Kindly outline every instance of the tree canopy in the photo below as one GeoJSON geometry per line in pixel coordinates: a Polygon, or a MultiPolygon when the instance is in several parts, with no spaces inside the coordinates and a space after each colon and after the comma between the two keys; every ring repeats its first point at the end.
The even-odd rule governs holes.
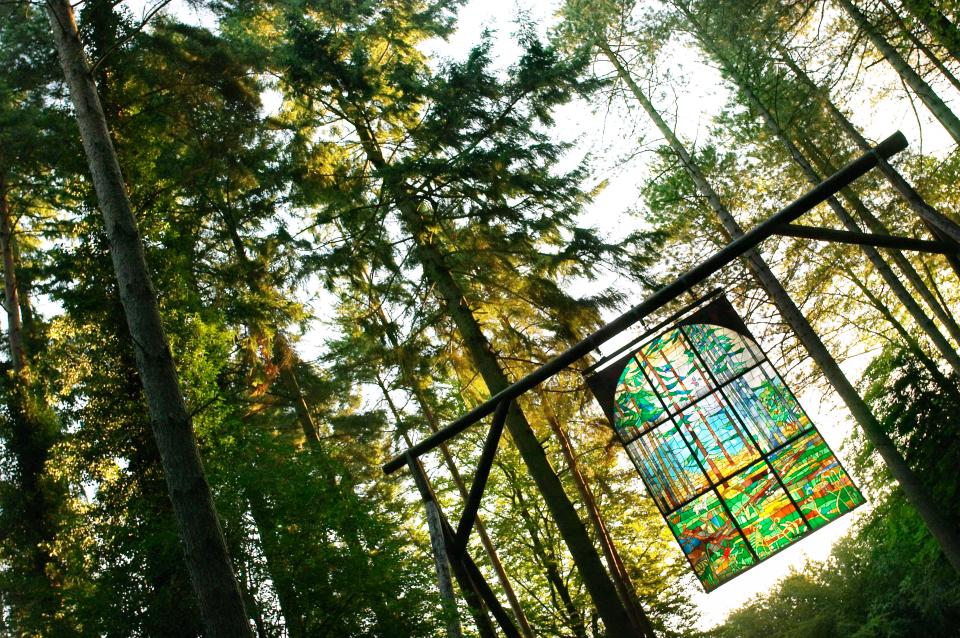
{"type": "MultiPolygon", "coordinates": [[[[385,476],[381,465],[533,370],[801,194],[904,122],[911,147],[803,217],[806,225],[928,240],[938,251],[925,253],[778,235],[646,321],[652,326],[694,297],[720,285],[851,470],[869,501],[822,560],[793,561],[777,585],[748,599],[728,584],[707,597],[583,379],[585,369],[614,346],[605,346],[521,397],[511,407],[467,551],[521,636],[951,636],[960,616],[957,581],[960,378],[960,202],[958,191],[960,5],[926,0],[603,0],[485,6],[480,0],[233,0],[139,3],[0,2],[0,252],[4,286],[0,370],[0,636],[482,637],[497,635],[496,620],[453,562],[452,600],[441,594],[427,511],[409,472],[385,476]],[[500,12],[496,28],[482,28],[472,16],[500,12]]],[[[420,459],[439,508],[456,524],[484,446],[485,427],[474,427],[420,459]]]]}

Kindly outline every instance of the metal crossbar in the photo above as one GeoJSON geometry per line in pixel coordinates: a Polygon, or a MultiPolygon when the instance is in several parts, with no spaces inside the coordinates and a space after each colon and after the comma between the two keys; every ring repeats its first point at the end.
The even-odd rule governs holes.
{"type": "Polygon", "coordinates": [[[465,551],[479,509],[480,503],[498,447],[512,400],[504,400],[497,407],[493,417],[493,421],[484,445],[467,500],[457,528],[452,549],[457,552],[465,551]]]}
{"type": "Polygon", "coordinates": [[[793,224],[786,224],[775,231],[780,235],[824,241],[862,245],[869,245],[878,247],[950,255],[957,255],[960,250],[960,245],[950,241],[935,241],[923,240],[900,236],[857,232],[793,224]]]}
{"type": "Polygon", "coordinates": [[[492,397],[446,427],[431,435],[383,465],[384,472],[389,475],[404,466],[407,453],[417,457],[432,450],[492,413],[501,402],[512,400],[561,371],[599,346],[670,302],[706,279],[768,238],[781,232],[783,228],[878,165],[878,159],[888,159],[907,147],[907,139],[898,131],[846,165],[809,191],[699,264],[677,277],[674,281],[655,292],[638,304],[529,374],[498,392],[492,397]]]}

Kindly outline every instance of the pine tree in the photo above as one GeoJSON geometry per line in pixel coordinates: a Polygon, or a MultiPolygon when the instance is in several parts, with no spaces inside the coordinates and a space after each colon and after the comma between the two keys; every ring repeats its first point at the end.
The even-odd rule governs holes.
{"type": "Polygon", "coordinates": [[[183,400],[169,346],[161,322],[155,294],[144,258],[134,218],[96,90],[85,58],[71,7],[66,2],[50,2],[47,7],[52,31],[72,99],[107,231],[122,299],[157,440],[193,583],[198,596],[206,630],[210,636],[252,636],[195,442],[190,418],[183,400]]]}

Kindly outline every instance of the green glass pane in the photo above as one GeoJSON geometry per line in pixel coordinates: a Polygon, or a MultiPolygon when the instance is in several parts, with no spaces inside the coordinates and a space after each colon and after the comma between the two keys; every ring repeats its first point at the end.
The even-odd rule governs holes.
{"type": "Polygon", "coordinates": [[[769,364],[764,363],[732,381],[722,388],[722,392],[741,418],[747,425],[761,449],[765,452],[769,452],[811,426],[810,421],[792,394],[784,385],[769,364]]]}
{"type": "Polygon", "coordinates": [[[670,526],[703,586],[709,591],[755,562],[746,543],[725,511],[715,493],[711,490],[667,517],[670,526]]]}
{"type": "Polygon", "coordinates": [[[676,329],[670,331],[646,345],[638,352],[637,357],[650,378],[654,389],[664,401],[668,408],[672,410],[681,409],[697,398],[706,394],[709,389],[706,375],[700,368],[693,350],[688,345],[680,330],[676,329]]]}
{"type": "Polygon", "coordinates": [[[757,555],[761,559],[787,546],[808,531],[807,526],[783,489],[767,463],[760,461],[718,487],[719,492],[757,555]]]}
{"type": "Polygon", "coordinates": [[[769,457],[771,463],[812,527],[817,528],[862,504],[865,500],[817,431],[812,431],[769,457]]]}
{"type": "Polygon", "coordinates": [[[645,378],[635,357],[628,363],[620,377],[614,401],[615,419],[614,425],[622,434],[626,438],[630,438],[634,435],[648,428],[648,426],[662,419],[664,411],[661,403],[645,378]]]}
{"type": "Polygon", "coordinates": [[[688,339],[698,352],[719,383],[723,383],[758,363],[763,359],[763,355],[756,343],[744,336],[727,328],[709,324],[691,324],[682,328],[688,339]]]}
{"type": "Polygon", "coordinates": [[[642,475],[649,491],[663,513],[670,511],[707,488],[709,484],[674,423],[667,422],[627,445],[626,449],[642,475]]]}
{"type": "Polygon", "coordinates": [[[640,348],[621,373],[615,395],[615,426],[623,437],[627,451],[705,588],[710,590],[863,502],[861,495],[754,341],[732,330],[708,324],[692,324],[676,328],[640,348]]]}
{"type": "Polygon", "coordinates": [[[759,452],[750,441],[742,426],[722,402],[718,394],[714,393],[705,397],[682,412],[676,419],[689,436],[693,448],[699,460],[714,482],[719,482],[747,464],[759,458],[759,452]]]}

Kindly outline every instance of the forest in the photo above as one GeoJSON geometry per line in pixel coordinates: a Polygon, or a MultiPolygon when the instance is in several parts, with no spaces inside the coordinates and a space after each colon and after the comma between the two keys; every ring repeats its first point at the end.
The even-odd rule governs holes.
{"type": "Polygon", "coordinates": [[[3,296],[0,390],[0,637],[337,637],[776,638],[957,636],[960,630],[960,152],[960,4],[952,0],[81,0],[0,0],[0,244],[3,296]],[[855,512],[707,594],[584,378],[615,346],[603,346],[497,410],[503,432],[464,552],[476,563],[471,577],[436,555],[438,511],[457,521],[483,457],[489,417],[419,457],[431,502],[409,466],[387,475],[384,464],[464,415],[748,231],[865,152],[878,166],[810,211],[798,223],[842,232],[908,238],[922,250],[776,234],[644,321],[647,328],[719,287],[843,463],[866,501],[855,512]],[[870,148],[901,128],[908,148],[884,162],[870,148]],[[503,632],[495,609],[467,585],[487,582],[514,632],[503,632]]]}

